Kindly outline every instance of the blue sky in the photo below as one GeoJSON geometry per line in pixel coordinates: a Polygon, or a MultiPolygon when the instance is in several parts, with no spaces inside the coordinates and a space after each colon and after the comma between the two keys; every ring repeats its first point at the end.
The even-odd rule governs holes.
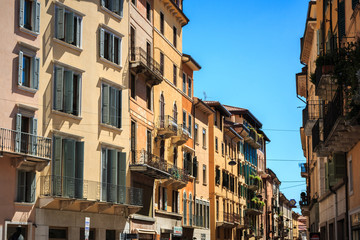
{"type": "Polygon", "coordinates": [[[304,0],[246,1],[217,1],[193,0],[184,0],[184,12],[190,18],[190,23],[183,28],[183,52],[192,55],[197,62],[202,66],[202,70],[194,74],[194,90],[197,97],[204,99],[204,92],[206,92],[207,100],[217,100],[223,103],[249,109],[263,124],[263,128],[271,141],[267,146],[267,167],[272,169],[282,182],[281,189],[289,199],[295,198],[298,203],[300,192],[306,190],[305,180],[300,175],[299,162],[283,162],[271,161],[271,159],[305,160],[301,147],[299,131],[302,119],[301,111],[304,104],[296,97],[295,74],[301,71],[302,66],[299,61],[300,49],[300,38],[304,32],[308,1],[304,0]],[[304,185],[295,187],[302,182],[284,182],[286,181],[303,181],[304,185]],[[290,131],[275,131],[270,129],[283,130],[292,130],[290,131]]]}

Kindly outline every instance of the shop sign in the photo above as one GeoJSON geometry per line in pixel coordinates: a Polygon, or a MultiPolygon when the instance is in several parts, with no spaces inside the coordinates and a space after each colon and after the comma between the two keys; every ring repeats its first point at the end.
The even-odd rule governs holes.
{"type": "Polygon", "coordinates": [[[176,236],[182,236],[183,229],[181,228],[183,227],[179,227],[175,226],[173,228],[173,235],[176,236]]]}

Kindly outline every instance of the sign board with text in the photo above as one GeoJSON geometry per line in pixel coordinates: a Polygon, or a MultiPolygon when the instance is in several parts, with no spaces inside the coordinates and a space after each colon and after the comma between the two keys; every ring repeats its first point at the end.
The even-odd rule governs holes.
{"type": "Polygon", "coordinates": [[[90,223],[90,217],[85,217],[85,229],[84,233],[85,237],[85,240],[88,240],[89,239],[90,223]]]}

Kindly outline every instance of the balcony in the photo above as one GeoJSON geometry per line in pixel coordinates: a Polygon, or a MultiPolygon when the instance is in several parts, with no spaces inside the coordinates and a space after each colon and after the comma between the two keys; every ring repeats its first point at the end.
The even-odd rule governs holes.
{"type": "Polygon", "coordinates": [[[8,156],[17,159],[16,167],[26,166],[27,167],[34,167],[37,171],[41,171],[48,163],[51,159],[51,149],[52,143],[51,139],[23,132],[19,132],[11,129],[0,128],[0,151],[4,156],[8,156]]]}
{"type": "Polygon", "coordinates": [[[302,163],[301,165],[300,163],[301,173],[301,177],[305,178],[308,177],[308,168],[306,163],[302,163]]]}
{"type": "Polygon", "coordinates": [[[247,209],[245,210],[247,215],[261,215],[263,212],[263,207],[260,207],[262,206],[258,204],[251,201],[251,202],[247,204],[247,209]]]}
{"type": "Polygon", "coordinates": [[[132,172],[137,172],[145,175],[150,177],[154,179],[167,179],[170,177],[170,173],[168,172],[168,168],[167,163],[164,159],[160,159],[160,158],[144,150],[138,150],[140,151],[135,151],[131,152],[131,158],[130,167],[129,167],[132,172]]]}
{"type": "Polygon", "coordinates": [[[164,187],[165,186],[170,186],[174,189],[179,189],[184,188],[187,184],[189,180],[189,175],[185,170],[171,164],[167,163],[168,173],[170,174],[170,178],[162,181],[164,187]]]}
{"type": "Polygon", "coordinates": [[[260,180],[256,178],[251,178],[251,177],[250,175],[250,180],[247,188],[252,191],[256,191],[260,189],[261,180],[260,180]]]}
{"type": "Polygon", "coordinates": [[[130,51],[130,69],[134,70],[136,74],[141,74],[145,76],[147,82],[152,86],[160,84],[163,80],[162,73],[161,75],[160,68],[160,64],[155,61],[146,51],[141,48],[137,47],[139,48],[131,48],[130,51]]]}
{"type": "Polygon", "coordinates": [[[159,119],[157,126],[157,135],[163,136],[163,138],[168,138],[177,135],[178,131],[178,125],[174,118],[168,115],[164,116],[160,116],[159,119]]]}
{"type": "Polygon", "coordinates": [[[303,125],[306,137],[307,136],[311,136],[312,132],[312,129],[317,120],[323,118],[323,105],[324,107],[323,101],[319,100],[311,100],[309,101],[308,101],[306,106],[304,110],[303,111],[303,125]]]}
{"type": "Polygon", "coordinates": [[[318,66],[315,71],[315,91],[316,95],[320,97],[323,100],[330,101],[332,100],[335,94],[338,87],[336,79],[334,79],[332,74],[334,69],[334,65],[325,65],[321,66],[318,66]]]}
{"type": "Polygon", "coordinates": [[[231,228],[235,227],[234,214],[226,212],[223,212],[223,221],[217,221],[216,223],[216,227],[231,228]]]}
{"type": "Polygon", "coordinates": [[[48,209],[65,210],[83,212],[96,212],[108,214],[121,214],[126,213],[125,208],[127,208],[130,214],[134,213],[141,209],[143,202],[143,194],[142,189],[128,187],[112,184],[67,177],[49,175],[40,177],[40,194],[39,207],[48,209]]]}
{"type": "Polygon", "coordinates": [[[316,150],[319,145],[321,141],[319,140],[321,139],[320,132],[320,120],[318,120],[313,127],[312,132],[312,144],[313,152],[316,152],[316,150]]]}
{"type": "Polygon", "coordinates": [[[246,136],[245,137],[245,141],[250,144],[253,148],[258,149],[261,147],[261,146],[258,141],[258,136],[256,132],[253,128],[250,128],[249,134],[246,136]]]}
{"type": "Polygon", "coordinates": [[[301,210],[303,216],[308,216],[310,215],[309,204],[310,206],[309,202],[309,199],[306,193],[307,192],[302,192],[300,195],[300,199],[299,203],[301,210]]]}
{"type": "Polygon", "coordinates": [[[178,146],[183,144],[187,142],[187,141],[190,137],[190,133],[188,128],[187,127],[183,125],[179,125],[177,128],[177,134],[173,136],[172,137],[172,143],[178,145],[178,146]]]}
{"type": "Polygon", "coordinates": [[[358,118],[359,110],[355,107],[351,107],[350,102],[352,97],[348,96],[344,96],[344,91],[339,90],[336,93],[332,101],[327,104],[323,124],[323,142],[317,150],[320,156],[325,156],[329,155],[334,152],[347,152],[351,150],[360,139],[360,126],[357,119],[358,118]]]}

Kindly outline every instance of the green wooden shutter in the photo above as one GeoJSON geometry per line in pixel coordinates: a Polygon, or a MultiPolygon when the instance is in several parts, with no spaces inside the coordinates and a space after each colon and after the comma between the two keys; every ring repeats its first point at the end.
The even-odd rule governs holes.
{"type": "Polygon", "coordinates": [[[81,99],[82,77],[79,75],[78,74],[76,78],[75,79],[73,75],[73,81],[77,81],[73,84],[77,86],[76,89],[78,91],[73,92],[74,98],[73,98],[76,104],[74,104],[73,114],[79,116],[80,116],[81,110],[81,99]]]}
{"type": "Polygon", "coordinates": [[[77,18],[76,25],[77,25],[76,28],[76,45],[77,47],[81,47],[81,24],[82,20],[81,18],[77,18]]]}
{"type": "Polygon", "coordinates": [[[114,53],[115,47],[115,38],[113,34],[111,34],[110,37],[110,42],[109,40],[110,44],[109,51],[110,61],[115,62],[115,58],[114,54],[116,53],[114,53]]]}
{"type": "Polygon", "coordinates": [[[26,172],[26,187],[27,189],[26,194],[27,194],[26,198],[26,202],[33,202],[35,201],[36,189],[36,173],[34,172],[26,172]]]}
{"type": "Polygon", "coordinates": [[[62,174],[62,138],[59,136],[54,136],[53,141],[54,145],[53,158],[52,172],[53,176],[52,182],[53,180],[53,194],[56,196],[60,196],[62,192],[61,188],[62,180],[61,176],[62,174]]]}
{"type": "Polygon", "coordinates": [[[119,114],[119,103],[120,99],[119,101],[120,95],[118,89],[115,89],[116,99],[116,101],[114,105],[115,111],[115,125],[113,126],[118,127],[119,127],[119,121],[120,123],[119,114]]]}
{"type": "Polygon", "coordinates": [[[125,0],[119,0],[120,6],[119,14],[122,18],[123,14],[123,4],[124,6],[123,1],[125,0]]]}
{"type": "Polygon", "coordinates": [[[26,179],[26,173],[23,171],[17,171],[18,176],[17,181],[17,202],[25,202],[25,197],[26,179]]]}
{"type": "Polygon", "coordinates": [[[38,122],[36,118],[33,118],[32,121],[32,128],[31,145],[31,151],[33,155],[36,155],[37,153],[37,145],[38,147],[37,138],[37,124],[38,122]]]}
{"type": "Polygon", "coordinates": [[[116,93],[117,90],[115,88],[111,87],[110,88],[110,113],[109,111],[110,119],[110,124],[113,126],[117,126],[116,121],[117,116],[116,111],[116,93]]]}
{"type": "Polygon", "coordinates": [[[18,85],[22,86],[20,85],[22,85],[23,75],[23,52],[21,51],[19,51],[19,56],[18,60],[19,58],[18,67],[18,85]]]}
{"type": "Polygon", "coordinates": [[[73,75],[74,75],[72,71],[67,70],[65,71],[64,72],[64,98],[65,96],[64,104],[64,112],[72,114],[73,112],[73,103],[74,95],[73,90],[74,92],[73,84],[74,78],[73,80],[73,75]]]}
{"type": "Polygon", "coordinates": [[[119,99],[118,103],[119,101],[118,112],[118,128],[121,128],[122,124],[122,90],[119,90],[119,99]]]}
{"type": "Polygon", "coordinates": [[[336,180],[340,180],[344,178],[346,175],[346,161],[345,154],[342,154],[338,153],[340,154],[335,154],[334,158],[335,162],[335,178],[336,180]]]}
{"type": "Polygon", "coordinates": [[[76,159],[75,150],[75,140],[71,139],[64,139],[64,175],[63,173],[64,181],[64,193],[65,197],[69,197],[71,198],[75,197],[75,157],[76,159]]]}
{"type": "Polygon", "coordinates": [[[118,53],[117,51],[118,56],[118,60],[117,64],[120,65],[121,65],[121,53],[122,43],[122,39],[120,38],[117,39],[118,43],[118,53]]]}
{"type": "Polygon", "coordinates": [[[107,149],[104,149],[103,147],[102,152],[102,195],[101,200],[103,201],[107,201],[107,183],[108,185],[107,178],[108,166],[107,153],[107,149]]]}
{"type": "Polygon", "coordinates": [[[54,95],[55,93],[54,105],[54,109],[57,110],[63,110],[63,105],[64,87],[64,68],[59,66],[56,66],[55,69],[55,90],[54,95]]]}
{"type": "Polygon", "coordinates": [[[56,12],[57,10],[56,17],[56,38],[61,39],[65,38],[64,37],[64,28],[65,12],[65,8],[57,6],[56,7],[56,12]]]}
{"type": "Polygon", "coordinates": [[[40,25],[40,2],[38,1],[33,2],[35,3],[34,6],[35,8],[34,13],[35,11],[34,18],[34,32],[39,33],[40,25]]]}
{"type": "Polygon", "coordinates": [[[38,57],[34,57],[33,60],[33,76],[32,87],[37,90],[38,90],[39,86],[39,73],[40,59],[38,57]]]}
{"type": "Polygon", "coordinates": [[[66,12],[65,15],[66,19],[65,23],[66,21],[65,32],[66,30],[65,37],[65,41],[68,43],[72,44],[74,41],[74,13],[72,12],[66,12]]]}
{"type": "Polygon", "coordinates": [[[109,122],[109,92],[110,90],[109,85],[103,84],[102,85],[102,122],[108,124],[109,122]]]}
{"type": "Polygon", "coordinates": [[[75,185],[75,197],[81,199],[83,198],[83,185],[84,165],[84,142],[76,142],[76,153],[75,172],[75,176],[76,180],[75,185]]]}
{"type": "Polygon", "coordinates": [[[21,127],[22,123],[21,125],[22,115],[19,113],[17,113],[16,116],[16,129],[15,146],[15,150],[16,152],[20,152],[21,150],[21,127]]]}
{"type": "Polygon", "coordinates": [[[121,202],[119,203],[125,202],[126,198],[126,160],[126,153],[124,152],[118,152],[119,169],[118,174],[118,183],[119,187],[123,190],[121,193],[119,201],[121,202]]]}
{"type": "Polygon", "coordinates": [[[24,27],[24,14],[25,2],[24,0],[20,0],[19,13],[19,25],[20,27],[24,27]]]}
{"type": "Polygon", "coordinates": [[[113,0],[112,4],[113,4],[112,9],[113,13],[114,11],[115,13],[120,15],[120,0],[113,0]]]}
{"type": "Polygon", "coordinates": [[[109,201],[112,202],[117,202],[117,171],[118,167],[117,156],[117,151],[115,150],[108,150],[108,155],[109,155],[108,159],[109,163],[108,175],[109,193],[109,201]]]}
{"type": "Polygon", "coordinates": [[[100,42],[99,40],[100,48],[100,57],[104,58],[104,45],[105,33],[104,29],[100,28],[100,42]]]}

